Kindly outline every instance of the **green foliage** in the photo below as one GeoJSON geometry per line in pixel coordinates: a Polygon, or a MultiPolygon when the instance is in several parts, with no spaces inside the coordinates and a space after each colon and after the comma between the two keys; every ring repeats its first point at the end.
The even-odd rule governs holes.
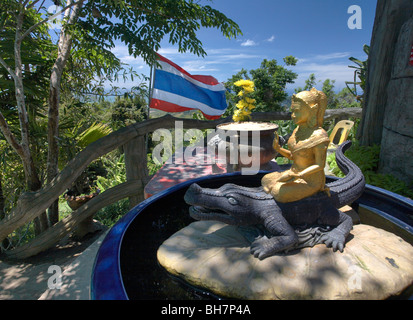
{"type": "MultiPolygon", "coordinates": [[[[376,145],[369,147],[361,146],[354,141],[352,147],[346,151],[345,155],[352,161],[361,169],[363,173],[369,171],[376,171],[378,166],[380,149],[380,146],[376,145]]],[[[340,177],[344,177],[344,175],[337,166],[335,162],[335,154],[328,155],[330,169],[331,168],[333,173],[340,177]],[[330,166],[331,162],[332,166],[330,166]]]]}
{"type": "Polygon", "coordinates": [[[285,136],[291,134],[296,127],[296,124],[292,121],[294,120],[278,120],[276,121],[271,121],[271,122],[276,124],[279,126],[277,132],[279,136],[285,136]]]}
{"type": "Polygon", "coordinates": [[[18,197],[25,189],[25,179],[22,165],[19,160],[18,156],[12,151],[10,146],[3,140],[0,140],[0,174],[2,186],[3,195],[4,199],[4,211],[8,213],[17,201],[18,197]]]}
{"type": "Polygon", "coordinates": [[[334,109],[340,107],[339,102],[337,98],[337,96],[334,91],[334,86],[335,80],[326,79],[323,83],[322,90],[325,94],[327,98],[327,109],[334,109]]]}
{"type": "Polygon", "coordinates": [[[283,58],[283,60],[287,66],[295,66],[297,64],[298,60],[298,59],[291,55],[289,56],[287,56],[283,58]]]}
{"type": "Polygon", "coordinates": [[[225,116],[232,115],[234,111],[235,105],[238,101],[237,96],[241,89],[233,84],[240,80],[253,80],[255,87],[255,91],[250,97],[256,100],[256,107],[253,112],[278,111],[284,110],[281,104],[287,97],[286,85],[294,82],[298,75],[292,71],[284,67],[287,66],[293,66],[297,63],[297,59],[292,56],[288,56],[284,58],[285,66],[278,65],[276,59],[270,60],[264,59],[261,64],[260,68],[248,71],[244,69],[234,75],[224,84],[227,89],[227,100],[230,102],[228,108],[224,115],[225,116]]]}
{"type": "Polygon", "coordinates": [[[88,145],[109,134],[112,132],[112,129],[108,126],[104,124],[95,122],[91,126],[81,133],[80,133],[78,137],[77,136],[78,145],[80,148],[84,148],[88,145]]]}
{"type": "Polygon", "coordinates": [[[155,61],[155,54],[160,48],[163,38],[168,37],[168,42],[178,46],[179,53],[188,51],[203,57],[206,53],[202,47],[201,41],[197,38],[196,33],[201,27],[209,27],[219,29],[226,38],[232,38],[242,33],[239,26],[233,21],[220,12],[208,6],[201,6],[198,1],[188,0],[99,0],[86,2],[78,23],[75,27],[77,32],[82,35],[86,49],[100,47],[108,49],[113,48],[115,40],[120,40],[128,46],[129,54],[135,57],[139,56],[143,58],[145,62],[151,63],[155,61]]]}
{"type": "Polygon", "coordinates": [[[312,89],[314,87],[316,87],[316,78],[314,73],[313,73],[311,74],[310,74],[308,79],[306,80],[305,81],[305,86],[303,87],[299,87],[294,90],[296,94],[302,91],[308,91],[312,89]]]}
{"type": "MultiPolygon", "coordinates": [[[[101,122],[103,115],[96,115],[85,102],[89,100],[88,94],[93,93],[103,94],[104,84],[129,75],[132,80],[137,74],[127,69],[111,51],[114,47],[117,39],[128,45],[129,53],[135,57],[140,56],[147,62],[153,62],[162,40],[169,35],[169,42],[178,46],[180,52],[189,51],[202,56],[206,54],[196,34],[201,27],[210,27],[218,29],[226,37],[231,38],[241,34],[239,26],[220,12],[208,6],[200,5],[196,0],[99,0],[81,2],[82,6],[76,23],[69,25],[66,19],[63,23],[63,32],[71,35],[71,50],[66,61],[59,61],[66,65],[60,86],[62,91],[62,100],[65,105],[59,118],[59,136],[60,152],[67,155],[62,157],[60,167],[77,152],[74,148],[78,134],[95,122],[101,122]]],[[[31,151],[40,180],[44,181],[47,158],[47,104],[50,74],[57,55],[58,44],[52,42],[47,23],[37,25],[47,14],[47,3],[40,1],[1,0],[0,5],[0,56],[3,60],[0,69],[0,110],[18,141],[20,132],[13,81],[5,66],[9,65],[10,69],[14,69],[15,59],[13,49],[16,36],[16,18],[19,12],[24,12],[22,33],[36,25],[24,39],[21,46],[21,56],[24,69],[23,76],[26,105],[28,112],[31,151]]],[[[143,117],[130,108],[124,114],[115,107],[113,128],[128,124],[129,120],[137,121],[143,117]]],[[[139,98],[143,97],[140,85],[132,89],[139,98]]],[[[64,7],[66,2],[58,0],[55,4],[64,7]]],[[[138,109],[145,106],[142,99],[138,109]]],[[[13,163],[14,168],[23,168],[13,163]]],[[[0,133],[0,140],[4,138],[0,133]]]]}
{"type": "MultiPolygon", "coordinates": [[[[327,79],[322,83],[321,91],[322,91],[326,94],[327,98],[327,109],[343,108],[354,107],[361,107],[361,103],[357,101],[356,97],[352,93],[349,88],[343,88],[340,92],[336,93],[334,89],[335,84],[335,80],[327,79]]],[[[294,92],[297,93],[303,91],[309,90],[314,87],[317,88],[317,83],[322,82],[316,80],[315,74],[310,74],[309,78],[305,82],[305,87],[297,87],[294,92]]]]}
{"type": "Polygon", "coordinates": [[[337,93],[336,98],[338,101],[337,103],[339,108],[361,107],[361,102],[357,101],[355,97],[347,87],[341,90],[341,91],[337,93]]]}
{"type": "MultiPolygon", "coordinates": [[[[32,151],[32,158],[41,176],[43,172],[47,158],[43,150],[47,142],[47,120],[45,116],[45,104],[48,94],[50,71],[56,51],[45,26],[41,26],[23,39],[21,47],[21,59],[24,69],[22,76],[25,92],[25,98],[30,136],[29,138],[32,151]]],[[[14,44],[16,29],[16,20],[15,15],[18,10],[19,4],[13,0],[6,0],[1,2],[0,17],[0,57],[11,69],[15,68],[15,60],[14,44]]],[[[0,112],[6,120],[11,131],[18,141],[21,136],[16,97],[15,82],[1,62],[0,67],[0,112]]],[[[19,158],[13,156],[13,149],[1,146],[3,160],[9,164],[3,170],[22,170],[23,166],[19,164],[19,158]]],[[[41,15],[33,9],[27,9],[23,23],[24,30],[32,25],[41,21],[41,15]]],[[[25,190],[25,177],[23,179],[11,182],[15,187],[18,182],[22,185],[17,190],[25,190]]],[[[0,132],[0,140],[6,141],[1,131],[0,132]]],[[[9,176],[9,172],[5,172],[4,177],[9,176]]],[[[6,186],[5,193],[10,191],[6,186]]]]}
{"type": "Polygon", "coordinates": [[[153,161],[152,154],[153,153],[148,153],[147,155],[147,159],[148,173],[150,176],[155,174],[162,166],[162,164],[157,164],[153,161]]]}
{"type": "Polygon", "coordinates": [[[115,203],[109,205],[99,211],[95,214],[94,218],[99,221],[103,224],[109,227],[111,227],[122,217],[130,210],[129,205],[129,200],[127,199],[122,199],[115,203]]]}
{"type": "Polygon", "coordinates": [[[116,130],[122,127],[124,127],[133,123],[138,122],[145,120],[147,116],[146,111],[147,104],[144,96],[136,96],[132,98],[127,97],[119,98],[111,105],[111,115],[110,124],[113,129],[116,130]]]}
{"type": "MultiPolygon", "coordinates": [[[[351,68],[355,69],[354,74],[354,78],[352,82],[348,81],[346,81],[346,85],[349,90],[358,100],[362,101],[365,89],[366,82],[367,78],[366,79],[367,75],[368,57],[365,61],[362,61],[356,58],[350,56],[349,60],[355,63],[358,66],[348,66],[351,68]],[[358,86],[363,90],[363,94],[359,95],[358,96],[357,90],[357,86],[358,86]],[[351,85],[352,87],[349,86],[351,85]]],[[[370,51],[370,47],[368,45],[364,45],[363,47],[363,51],[369,56],[370,51]]]]}
{"type": "MultiPolygon", "coordinates": [[[[30,146],[28,159],[20,159],[11,147],[5,141],[4,135],[0,134],[1,180],[6,200],[5,210],[9,211],[16,203],[18,196],[26,189],[22,160],[29,163],[40,183],[44,183],[48,158],[48,120],[59,119],[59,167],[63,168],[69,160],[78,153],[80,149],[110,132],[109,128],[115,129],[146,118],[146,97],[143,84],[132,88],[133,98],[127,97],[113,105],[100,104],[97,110],[93,110],[90,94],[104,95],[106,83],[128,77],[133,81],[137,74],[131,69],[127,69],[112,52],[117,40],[121,40],[128,48],[130,55],[142,57],[146,63],[155,62],[155,52],[159,50],[162,41],[169,36],[169,43],[177,45],[180,52],[189,51],[202,57],[206,54],[196,34],[202,26],[216,28],[228,39],[241,34],[240,26],[220,12],[195,0],[116,0],[72,1],[80,6],[78,21],[70,24],[70,19],[64,19],[61,40],[70,38],[70,42],[52,42],[47,23],[36,24],[49,15],[46,11],[50,3],[42,1],[1,0],[0,8],[0,112],[18,142],[23,133],[29,132],[29,143],[22,146],[30,146]],[[18,119],[15,84],[12,78],[17,58],[14,51],[17,21],[16,17],[23,17],[22,34],[27,33],[21,44],[21,57],[23,69],[24,101],[21,108],[29,120],[29,131],[21,127],[18,119]],[[60,101],[51,103],[60,107],[58,116],[47,112],[49,93],[49,82],[54,62],[65,67],[61,80],[59,74],[57,84],[61,91],[60,101]],[[69,47],[71,52],[56,62],[58,48],[63,49],[69,47]]],[[[99,176],[100,187],[104,190],[126,180],[123,156],[111,155],[102,159],[109,171],[106,176],[99,176]]],[[[104,214],[103,220],[114,221],[113,217],[125,212],[123,202],[107,209],[111,214],[104,214]]],[[[19,234],[32,234],[32,225],[28,224],[19,234]]],[[[64,7],[67,1],[57,0],[53,4],[64,7]]],[[[112,87],[115,92],[120,88],[112,87]]]]}
{"type": "Polygon", "coordinates": [[[112,155],[101,159],[107,171],[105,176],[98,176],[96,183],[97,187],[103,192],[119,184],[126,182],[126,169],[125,165],[124,154],[121,154],[118,158],[114,153],[112,155]]]}
{"type": "MultiPolygon", "coordinates": [[[[345,155],[359,167],[363,173],[367,184],[373,185],[407,197],[413,198],[413,191],[405,182],[400,180],[389,174],[381,174],[377,172],[379,161],[380,147],[379,145],[367,146],[361,146],[353,142],[352,147],[346,151],[345,155]]],[[[343,177],[345,176],[338,167],[335,160],[335,155],[334,153],[327,156],[327,162],[333,174],[339,177],[343,177]]]]}
{"type": "Polygon", "coordinates": [[[59,160],[59,168],[62,169],[66,164],[69,161],[79,152],[87,146],[112,132],[112,129],[107,124],[95,122],[89,122],[87,118],[78,119],[77,122],[69,117],[62,117],[60,129],[59,148],[60,155],[59,160]]]}
{"type": "Polygon", "coordinates": [[[371,172],[367,172],[365,176],[369,184],[380,187],[382,188],[409,198],[413,199],[413,193],[412,188],[408,186],[405,182],[397,178],[390,174],[380,174],[371,172]]]}

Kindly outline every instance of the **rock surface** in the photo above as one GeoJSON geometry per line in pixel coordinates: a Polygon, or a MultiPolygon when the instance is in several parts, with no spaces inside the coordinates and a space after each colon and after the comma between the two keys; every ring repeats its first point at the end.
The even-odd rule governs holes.
{"type": "Polygon", "coordinates": [[[383,299],[399,293],[413,283],[413,246],[394,234],[368,225],[355,225],[350,235],[343,253],[333,251],[321,245],[271,257],[261,261],[253,257],[249,251],[250,244],[235,227],[214,221],[197,221],[182,229],[165,241],[158,250],[158,260],[163,267],[171,273],[184,279],[192,285],[203,288],[220,296],[243,299],[383,299]]]}
{"type": "Polygon", "coordinates": [[[404,23],[400,31],[394,52],[394,57],[391,78],[387,86],[387,100],[384,115],[379,169],[381,173],[388,173],[393,175],[409,184],[413,181],[413,164],[410,160],[413,156],[413,110],[412,106],[413,92],[413,67],[409,63],[413,40],[413,17],[404,23]]]}

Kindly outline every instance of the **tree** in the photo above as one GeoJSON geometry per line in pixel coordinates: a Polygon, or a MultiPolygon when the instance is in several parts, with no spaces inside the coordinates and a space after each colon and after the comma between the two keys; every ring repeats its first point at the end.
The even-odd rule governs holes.
{"type": "Polygon", "coordinates": [[[339,107],[338,102],[336,95],[336,94],[334,91],[334,86],[335,80],[326,79],[323,83],[322,90],[326,95],[327,99],[327,108],[330,109],[334,109],[338,107],[339,107]]]}
{"type": "MultiPolygon", "coordinates": [[[[0,47],[0,63],[3,67],[0,76],[1,87],[0,110],[0,127],[3,137],[20,157],[22,161],[28,190],[37,191],[41,186],[41,180],[39,176],[39,169],[36,164],[36,157],[30,147],[37,146],[37,141],[29,135],[30,129],[37,128],[37,117],[47,95],[48,75],[52,62],[49,57],[51,52],[52,43],[44,25],[37,28],[29,34],[25,34],[23,30],[37,24],[39,16],[33,9],[24,14],[18,13],[18,2],[5,0],[1,5],[0,37],[2,41],[0,47]],[[21,138],[19,143],[17,136],[19,133],[21,138]]],[[[40,232],[43,226],[47,225],[47,215],[43,214],[35,221],[36,233],[40,232]]]]}
{"type": "MultiPolygon", "coordinates": [[[[363,104],[364,98],[364,93],[366,86],[367,67],[368,63],[368,57],[364,62],[354,57],[350,57],[349,60],[355,63],[358,66],[348,66],[354,69],[354,77],[353,81],[345,81],[346,85],[349,91],[363,104]],[[357,89],[358,85],[363,91],[363,93],[359,95],[357,89]],[[352,84],[352,87],[348,86],[352,84]]],[[[370,47],[364,44],[363,49],[367,56],[369,56],[370,47]]]]}
{"type": "Polygon", "coordinates": [[[316,86],[316,80],[315,75],[313,72],[306,81],[305,79],[305,84],[304,88],[300,87],[299,87],[295,89],[295,93],[298,93],[302,91],[308,91],[312,89],[312,88],[316,86]]]}
{"type": "Polygon", "coordinates": [[[229,92],[227,94],[230,104],[226,114],[232,113],[234,104],[236,103],[237,99],[236,97],[240,89],[234,85],[235,82],[242,79],[254,81],[255,87],[255,91],[252,96],[256,101],[256,107],[253,112],[272,111],[277,111],[282,109],[281,104],[287,97],[286,86],[289,83],[294,83],[294,81],[297,77],[297,74],[292,71],[287,69],[286,66],[295,66],[297,59],[292,56],[288,56],[283,59],[285,66],[278,65],[275,59],[270,60],[264,59],[261,63],[260,68],[248,71],[244,69],[231,77],[225,84],[225,85],[229,92]]]}
{"type": "Polygon", "coordinates": [[[337,103],[339,108],[346,108],[355,107],[360,108],[361,106],[361,102],[357,100],[356,96],[350,91],[350,89],[346,87],[341,90],[341,91],[337,93],[336,97],[338,102],[337,103]]]}
{"type": "MultiPolygon", "coordinates": [[[[340,108],[355,107],[360,107],[360,103],[356,102],[356,98],[352,91],[348,88],[344,88],[338,93],[335,92],[334,89],[335,80],[327,79],[322,83],[321,91],[322,91],[326,94],[327,98],[327,108],[330,109],[340,108]]],[[[309,78],[305,81],[305,85],[303,89],[303,87],[299,87],[295,89],[295,93],[305,90],[309,90],[317,85],[317,82],[322,82],[316,80],[315,74],[310,74],[309,78]]]]}
{"type": "MultiPolygon", "coordinates": [[[[148,63],[155,62],[155,52],[159,49],[162,38],[169,36],[169,42],[178,46],[180,52],[188,51],[200,56],[206,54],[196,33],[202,27],[218,28],[227,38],[236,37],[241,32],[237,24],[223,14],[207,5],[203,6],[192,0],[114,0],[110,1],[100,0],[57,0],[53,1],[62,8],[57,14],[63,13],[62,26],[56,46],[53,65],[49,68],[47,104],[48,137],[47,142],[47,183],[51,182],[58,172],[59,136],[59,110],[64,73],[70,59],[74,57],[73,47],[77,49],[77,53],[94,56],[109,56],[113,61],[117,60],[109,50],[115,46],[115,40],[120,40],[128,46],[129,53],[135,57],[140,56],[148,63]]],[[[1,53],[0,64],[14,82],[15,106],[18,116],[19,130],[18,134],[10,127],[11,119],[7,118],[7,114],[0,112],[0,129],[6,141],[20,157],[23,164],[28,190],[35,191],[41,187],[41,180],[34,160],[30,142],[29,117],[27,106],[28,89],[24,81],[26,70],[31,64],[27,61],[23,61],[25,49],[31,51],[32,45],[26,41],[31,38],[36,42],[40,37],[40,32],[51,18],[41,0],[2,0],[0,15],[0,32],[14,30],[13,37],[9,37],[13,50],[13,60],[8,59],[1,53]]],[[[109,71],[105,68],[107,60],[88,60],[95,72],[103,74],[109,71]]],[[[56,206],[49,217],[49,224],[56,220],[56,206]]],[[[42,221],[41,230],[47,228],[48,221],[42,221]]]]}

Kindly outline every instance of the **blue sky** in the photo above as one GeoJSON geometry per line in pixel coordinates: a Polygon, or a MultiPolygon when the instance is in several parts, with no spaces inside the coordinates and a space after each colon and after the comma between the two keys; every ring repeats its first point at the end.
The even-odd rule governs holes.
{"type": "MultiPolygon", "coordinates": [[[[366,56],[362,49],[364,44],[370,44],[377,0],[221,0],[198,0],[201,4],[210,6],[222,12],[240,26],[243,35],[235,39],[227,39],[218,30],[210,28],[199,30],[198,35],[207,54],[204,58],[188,53],[182,54],[165,39],[159,53],[176,63],[192,74],[212,75],[220,81],[224,82],[243,68],[249,70],[258,68],[263,59],[276,59],[281,66],[285,56],[292,55],[299,59],[297,65],[289,68],[298,74],[298,79],[286,89],[291,93],[297,87],[302,87],[312,72],[318,82],[317,88],[321,90],[322,82],[326,79],[336,80],[335,86],[336,92],[345,87],[345,81],[352,81],[355,71],[347,66],[354,65],[348,58],[352,56],[365,61],[366,56]],[[361,8],[361,29],[350,29],[347,24],[353,13],[348,13],[348,8],[355,4],[361,8]]],[[[127,47],[119,41],[116,47],[112,50],[121,61],[134,68],[136,72],[149,76],[149,66],[145,64],[141,58],[135,58],[129,55],[127,47]]],[[[130,82],[115,84],[120,87],[129,88],[137,84],[130,82]]],[[[46,0],[46,8],[52,4],[51,0],[46,0]]]]}
{"type": "MultiPolygon", "coordinates": [[[[178,53],[177,48],[164,41],[159,53],[176,63],[192,74],[212,75],[220,81],[225,81],[243,68],[248,70],[258,68],[263,59],[276,59],[279,64],[283,64],[283,57],[292,55],[299,59],[298,65],[289,68],[300,75],[294,84],[288,87],[288,92],[299,86],[303,86],[305,81],[311,73],[315,74],[317,80],[323,81],[328,78],[336,81],[334,89],[339,90],[345,87],[345,82],[353,79],[353,69],[347,67],[353,63],[347,59],[352,56],[364,60],[366,57],[362,49],[364,44],[370,44],[377,0],[248,0],[217,0],[211,1],[201,0],[201,4],[207,4],[220,11],[240,25],[243,35],[235,39],[228,40],[216,29],[203,29],[199,31],[198,35],[207,53],[205,59],[189,53],[184,54],[178,53]],[[348,13],[348,8],[352,5],[358,5],[362,11],[362,21],[361,29],[350,29],[347,22],[353,13],[348,13]]],[[[136,59],[128,55],[127,48],[120,43],[113,51],[124,62],[134,67],[137,72],[149,75],[149,68],[140,58],[136,59]]],[[[121,86],[130,87],[132,83],[122,83],[121,86]]],[[[321,90],[321,81],[316,87],[321,90]]]]}

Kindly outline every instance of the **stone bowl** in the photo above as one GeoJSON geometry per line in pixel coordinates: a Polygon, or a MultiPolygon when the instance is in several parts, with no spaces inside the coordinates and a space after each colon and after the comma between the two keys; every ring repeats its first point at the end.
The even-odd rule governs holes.
{"type": "Polygon", "coordinates": [[[248,168],[255,164],[262,170],[269,170],[267,167],[272,159],[274,159],[277,154],[273,148],[273,142],[275,137],[275,133],[278,129],[278,125],[268,122],[258,122],[248,121],[246,122],[234,122],[221,124],[216,127],[219,137],[223,141],[225,141],[226,159],[228,164],[233,164],[235,168],[248,168]],[[259,136],[259,144],[255,144],[254,139],[259,136]],[[244,151],[245,155],[241,156],[244,151]]]}
{"type": "MultiPolygon", "coordinates": [[[[184,300],[189,299],[208,299],[221,298],[208,291],[188,285],[164,270],[157,261],[157,250],[162,243],[178,231],[195,221],[188,215],[188,205],[184,202],[183,197],[189,186],[195,182],[202,187],[216,188],[229,182],[250,187],[255,187],[260,185],[261,178],[268,172],[260,171],[257,175],[249,176],[233,173],[203,177],[185,182],[165,190],[145,200],[131,210],[113,226],[103,241],[95,259],[91,282],[91,298],[97,300],[126,300],[149,299],[157,300],[172,299],[184,300]]],[[[361,223],[370,225],[391,232],[413,246],[413,201],[409,199],[374,186],[366,185],[364,193],[357,201],[352,204],[352,208],[357,211],[361,223]]],[[[402,299],[413,298],[412,285],[400,295],[395,298],[402,299]]],[[[327,176],[327,183],[340,178],[327,176]]]]}

